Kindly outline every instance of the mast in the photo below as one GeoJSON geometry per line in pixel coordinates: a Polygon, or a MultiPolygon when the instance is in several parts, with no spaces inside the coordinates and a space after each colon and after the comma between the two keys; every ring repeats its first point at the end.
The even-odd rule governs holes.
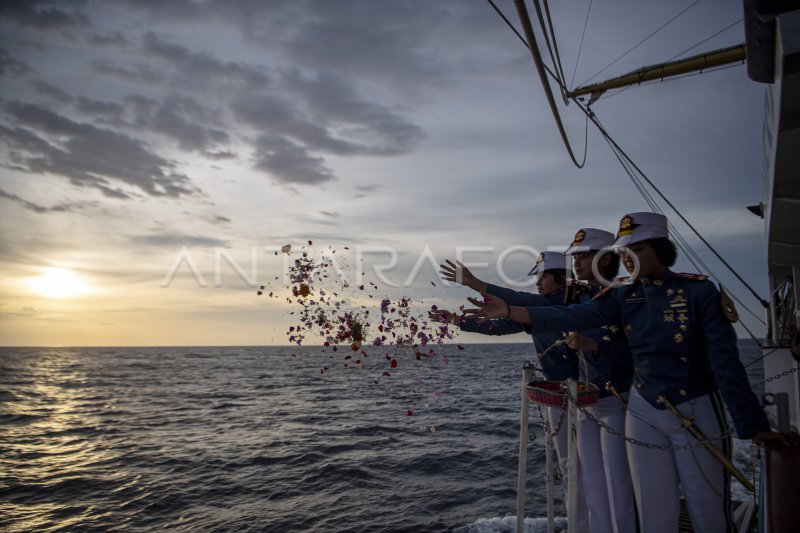
{"type": "Polygon", "coordinates": [[[618,77],[598,83],[580,87],[568,93],[570,98],[591,94],[593,102],[607,90],[638,84],[648,81],[660,79],[703,70],[728,64],[746,61],[745,43],[697,55],[685,59],[648,66],[618,77]]]}

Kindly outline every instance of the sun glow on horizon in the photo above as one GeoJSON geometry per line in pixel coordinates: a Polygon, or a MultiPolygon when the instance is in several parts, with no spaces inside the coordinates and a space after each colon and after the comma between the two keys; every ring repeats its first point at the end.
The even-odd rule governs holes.
{"type": "Polygon", "coordinates": [[[56,299],[73,297],[83,294],[88,291],[88,287],[83,279],[70,269],[62,268],[47,268],[41,276],[29,280],[30,287],[36,294],[50,298],[56,298],[56,299]]]}

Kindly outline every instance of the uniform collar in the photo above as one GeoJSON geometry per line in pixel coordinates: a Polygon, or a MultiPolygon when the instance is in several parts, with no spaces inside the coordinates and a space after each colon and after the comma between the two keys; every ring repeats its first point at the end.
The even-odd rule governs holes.
{"type": "Polygon", "coordinates": [[[668,284],[674,276],[674,274],[671,270],[667,269],[663,274],[659,276],[638,278],[637,282],[645,287],[650,286],[659,286],[668,284]]]}

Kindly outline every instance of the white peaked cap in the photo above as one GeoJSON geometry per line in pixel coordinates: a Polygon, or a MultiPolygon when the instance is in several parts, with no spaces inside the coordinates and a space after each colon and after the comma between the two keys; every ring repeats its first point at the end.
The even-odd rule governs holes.
{"type": "Polygon", "coordinates": [[[625,215],[621,220],[614,246],[624,246],[651,239],[668,237],[667,218],[661,214],[649,212],[638,212],[625,215]]]}
{"type": "Polygon", "coordinates": [[[567,266],[566,259],[563,253],[552,251],[545,251],[540,253],[534,266],[528,274],[530,276],[538,276],[548,270],[557,269],[567,270],[567,266]]]}
{"type": "Polygon", "coordinates": [[[583,228],[577,231],[570,247],[563,253],[566,255],[595,251],[599,251],[613,245],[615,240],[615,235],[610,232],[594,228],[583,228]]]}

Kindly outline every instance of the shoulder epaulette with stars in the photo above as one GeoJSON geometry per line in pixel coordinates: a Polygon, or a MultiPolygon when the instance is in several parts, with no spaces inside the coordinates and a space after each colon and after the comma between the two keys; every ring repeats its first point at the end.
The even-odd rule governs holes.
{"type": "Polygon", "coordinates": [[[596,300],[602,297],[613,289],[615,287],[612,285],[608,285],[610,286],[607,286],[603,289],[593,296],[592,300],[596,300]]]}
{"type": "Polygon", "coordinates": [[[692,273],[675,273],[676,278],[688,280],[693,281],[706,281],[708,278],[708,276],[700,274],[692,273]]]}
{"type": "Polygon", "coordinates": [[[577,303],[577,299],[579,294],[589,289],[589,284],[583,281],[577,280],[572,280],[565,290],[564,300],[564,304],[568,305],[572,303],[577,303]]]}

